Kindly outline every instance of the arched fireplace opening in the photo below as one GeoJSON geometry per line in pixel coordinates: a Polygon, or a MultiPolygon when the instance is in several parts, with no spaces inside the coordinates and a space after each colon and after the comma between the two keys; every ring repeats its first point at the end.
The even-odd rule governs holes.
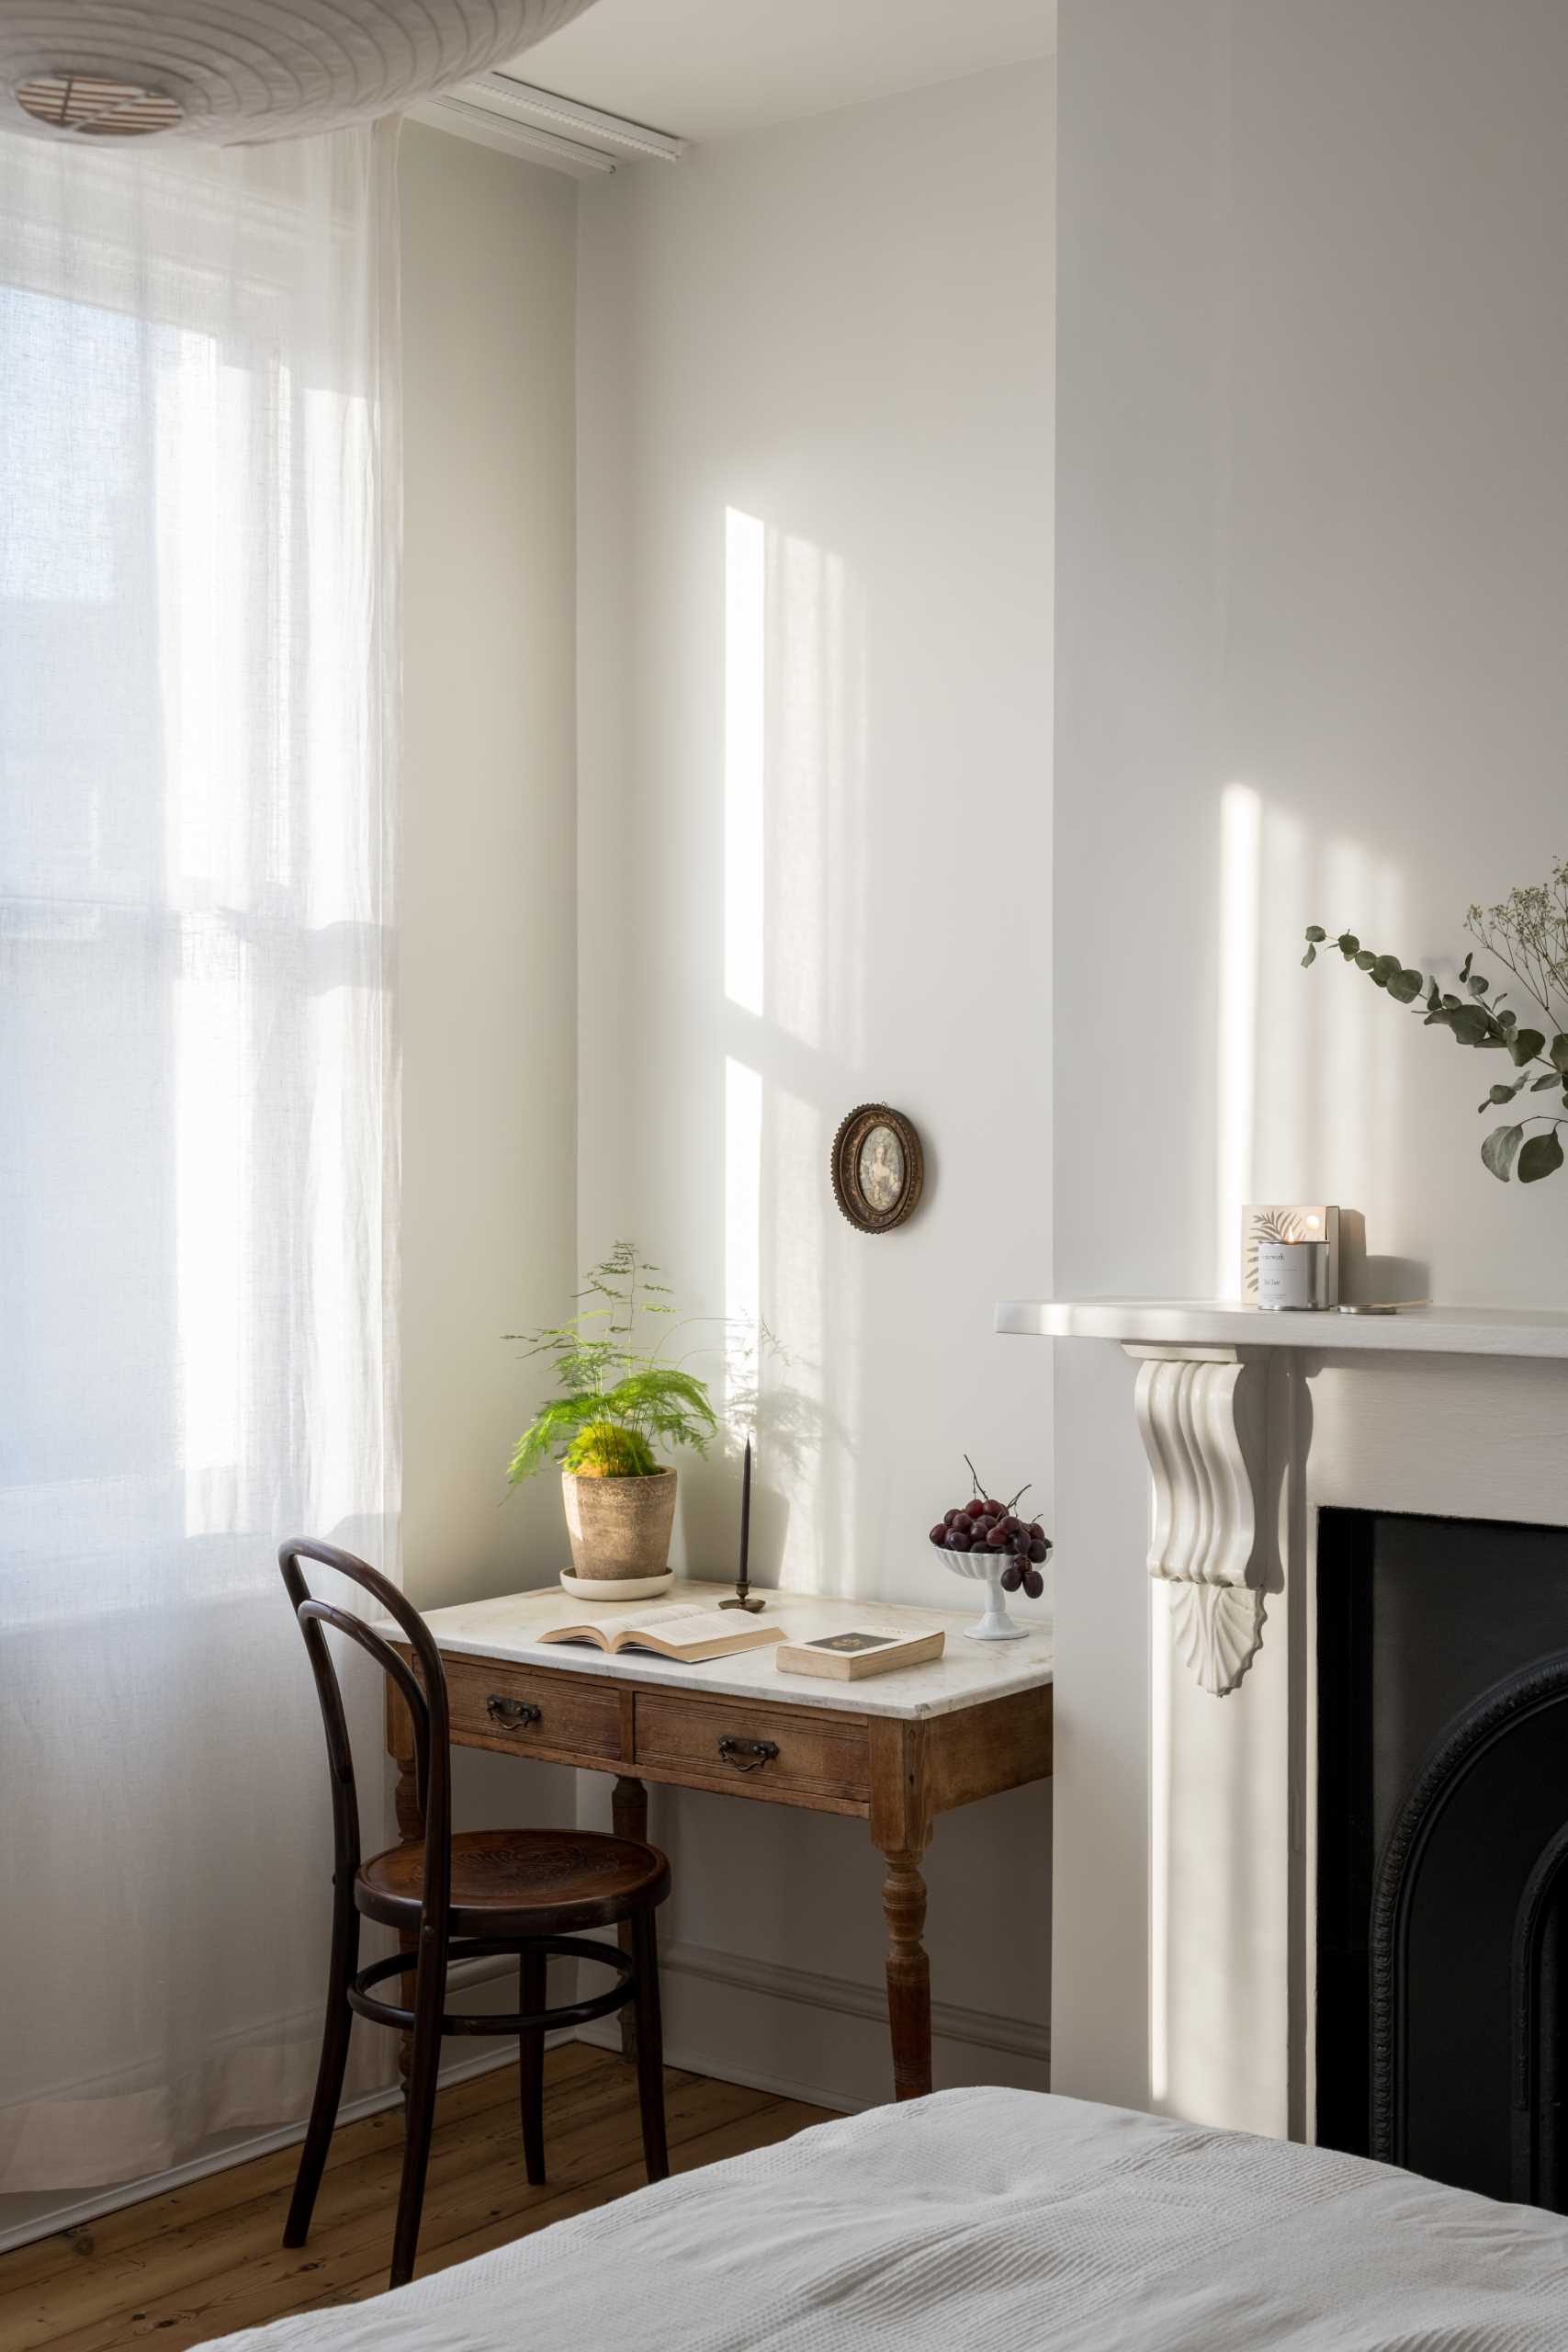
{"type": "Polygon", "coordinates": [[[1568,2136],[1562,2125],[1564,2007],[1568,1996],[1568,1540],[1562,1530],[1325,1510],[1319,1525],[1319,1729],[1318,2138],[1497,2197],[1568,2211],[1568,2136]]]}

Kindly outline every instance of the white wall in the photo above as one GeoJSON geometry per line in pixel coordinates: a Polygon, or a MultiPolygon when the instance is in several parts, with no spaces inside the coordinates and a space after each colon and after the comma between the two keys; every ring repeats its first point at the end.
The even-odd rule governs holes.
{"type": "MultiPolygon", "coordinates": [[[[993,1300],[1041,1289],[1048,1272],[1053,82],[1048,63],[988,75],[715,146],[583,189],[580,274],[580,1235],[584,1254],[627,1232],[661,1261],[694,1312],[763,1316],[791,1358],[771,1369],[758,1457],[757,1568],[769,1580],[957,1607],[961,1592],[924,1541],[932,1517],[964,1491],[964,1448],[998,1486],[1030,1479],[1050,1510],[1048,1363],[991,1335],[993,1300]],[[840,1220],[828,1182],[829,1142],[846,1110],[877,1097],[903,1107],[924,1131],[930,1198],[907,1229],[868,1241],[840,1220]]],[[[654,1829],[677,1867],[671,2046],[692,2061],[794,2084],[831,2100],[886,2096],[883,2028],[771,1999],[744,1964],[784,1962],[862,1989],[881,1981],[880,1872],[861,1825],[653,1792],[654,1829]],[[739,1955],[744,1987],[683,1973],[679,1956],[694,1946],[705,1968],[739,1955]]],[[[1049,1804],[1040,1789],[942,1822],[930,1860],[936,1996],[1018,2022],[1012,2052],[944,2042],[947,2077],[1036,2079],[1045,2002],[1049,1804]]],[[[681,1557],[701,1575],[733,1573],[738,1487],[733,1459],[682,1467],[681,1557]]]]}
{"type": "MultiPolygon", "coordinates": [[[[1548,0],[1062,0],[1059,57],[1061,256],[1055,927],[1058,1002],[1076,990],[1093,1017],[1060,1023],[1055,1084],[1056,1292],[1203,1295],[1235,1288],[1234,1212],[1243,1200],[1337,1200],[1366,1213],[1368,1248],[1445,1300],[1568,1304],[1567,1190],[1501,1188],[1479,1167],[1476,1103],[1492,1075],[1331,959],[1303,974],[1300,931],[1315,920],[1423,965],[1461,953],[1464,909],[1540,876],[1563,843],[1562,746],[1568,734],[1568,472],[1562,457],[1568,338],[1558,231],[1568,192],[1558,100],[1568,73],[1568,15],[1548,0]]],[[[1057,1389],[1058,1619],[1055,2058],[1059,2088],[1144,2105],[1148,2098],[1146,1489],[1129,1409],[1130,1369],[1109,1350],[1076,1348],[1057,1389]]]]}
{"type": "MultiPolygon", "coordinates": [[[[563,1311],[575,1261],[575,570],[574,427],[575,185],[561,176],[410,122],[400,146],[405,445],[404,684],[400,981],[403,1043],[403,1205],[404,1574],[409,1595],[423,1608],[544,1581],[559,1548],[558,1498],[532,1487],[507,1500],[504,1468],[529,1407],[529,1384],[502,1333],[563,1311]]],[[[458,1825],[571,1817],[571,1775],[469,1753],[458,1758],[458,1825]]]]}

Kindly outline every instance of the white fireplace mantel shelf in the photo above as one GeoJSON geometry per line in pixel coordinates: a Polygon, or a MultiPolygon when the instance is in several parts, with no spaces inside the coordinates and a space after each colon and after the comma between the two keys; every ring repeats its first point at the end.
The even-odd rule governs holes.
{"type": "Polygon", "coordinates": [[[1377,1352],[1568,1360],[1568,1313],[1540,1310],[1429,1306],[1381,1315],[1351,1315],[1334,1311],[1270,1313],[1230,1300],[1102,1299],[1004,1302],[995,1308],[998,1332],[1028,1336],[1114,1340],[1129,1345],[1178,1348],[1273,1347],[1322,1353],[1377,1352]]]}
{"type": "Polygon", "coordinates": [[[1134,1411],[1150,1471],[1152,1499],[1151,1577],[1168,1589],[1176,1644],[1202,1690],[1223,1697],[1238,1689],[1262,1642],[1271,1537],[1264,1476],[1267,1410],[1261,1363],[1265,1351],[1289,1351],[1309,1377],[1327,1359],[1389,1360],[1393,1355],[1568,1361],[1568,1314],[1520,1309],[1426,1306],[1381,1315],[1263,1311],[1235,1301],[1093,1299],[1053,1302],[1002,1302],[996,1309],[997,1329],[1007,1334],[1116,1342],[1139,1363],[1134,1411]]]}

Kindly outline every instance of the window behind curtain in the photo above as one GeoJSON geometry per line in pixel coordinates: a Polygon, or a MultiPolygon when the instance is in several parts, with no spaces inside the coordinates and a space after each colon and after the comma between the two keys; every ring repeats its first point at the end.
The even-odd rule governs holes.
{"type": "Polygon", "coordinates": [[[288,2117],[309,2094],[330,1871],[319,1723],[273,1556],[284,1534],[330,1534],[396,1573],[395,1052],[392,993],[397,469],[392,133],[378,128],[267,150],[97,156],[0,135],[0,1784],[6,1788],[8,1901],[0,1926],[0,1978],[37,2030],[0,2050],[0,2190],[80,2187],[143,2175],[192,2152],[212,2131],[288,2117]]]}

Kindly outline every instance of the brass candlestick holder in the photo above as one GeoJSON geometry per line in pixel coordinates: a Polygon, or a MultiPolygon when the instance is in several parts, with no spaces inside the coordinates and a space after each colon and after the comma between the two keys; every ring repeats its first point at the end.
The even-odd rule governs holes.
{"type": "Polygon", "coordinates": [[[749,1550],[752,1464],[751,1442],[748,1437],[744,1456],[739,1570],[735,1595],[720,1603],[720,1609],[739,1609],[750,1613],[758,1613],[765,1608],[765,1600],[750,1592],[749,1578],[749,1550]]]}

